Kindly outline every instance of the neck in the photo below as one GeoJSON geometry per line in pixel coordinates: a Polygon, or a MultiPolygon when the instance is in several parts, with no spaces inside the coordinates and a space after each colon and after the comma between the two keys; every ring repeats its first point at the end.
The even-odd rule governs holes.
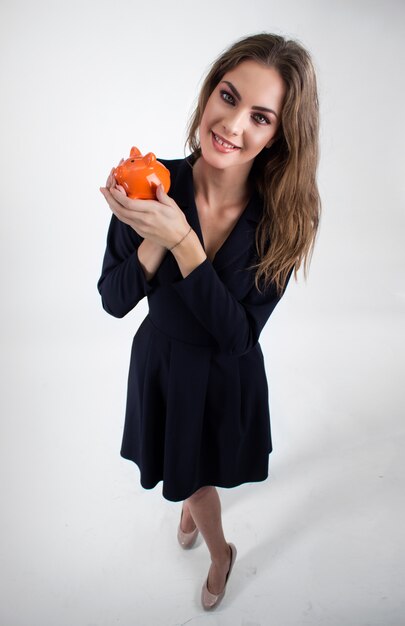
{"type": "Polygon", "coordinates": [[[201,155],[193,165],[193,179],[196,196],[201,197],[206,204],[214,211],[219,210],[223,211],[229,208],[245,204],[250,197],[251,189],[248,179],[251,163],[241,171],[241,168],[232,167],[221,170],[210,166],[201,155]]]}

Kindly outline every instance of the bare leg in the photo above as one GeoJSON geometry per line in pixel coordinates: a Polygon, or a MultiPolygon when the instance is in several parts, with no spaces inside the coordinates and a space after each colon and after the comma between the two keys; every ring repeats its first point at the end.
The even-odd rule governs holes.
{"type": "Polygon", "coordinates": [[[183,510],[183,514],[181,520],[180,527],[182,531],[186,533],[190,533],[195,530],[196,526],[190,511],[187,500],[185,500],[182,506],[183,510]]]}
{"type": "Polygon", "coordinates": [[[222,592],[225,584],[226,575],[229,569],[231,557],[231,551],[225,539],[222,526],[221,511],[221,502],[217,491],[214,486],[205,486],[198,490],[185,501],[185,511],[188,506],[191,516],[204,538],[209,550],[211,557],[211,566],[209,571],[208,586],[208,590],[214,594],[218,594],[222,592]]]}

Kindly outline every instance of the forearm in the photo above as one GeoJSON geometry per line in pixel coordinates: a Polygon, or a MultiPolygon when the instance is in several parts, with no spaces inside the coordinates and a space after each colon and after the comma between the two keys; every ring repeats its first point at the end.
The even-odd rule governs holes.
{"type": "MultiPolygon", "coordinates": [[[[254,283],[254,274],[250,276],[249,282],[253,283],[250,289],[242,299],[238,299],[220,278],[211,262],[206,257],[187,277],[173,282],[172,287],[198,320],[216,340],[221,351],[227,354],[235,356],[241,356],[251,350],[259,340],[260,334],[263,328],[283,294],[278,294],[273,281],[267,289],[259,291],[254,283]]],[[[286,286],[293,271],[291,267],[287,280],[286,286]]]]}
{"type": "Polygon", "coordinates": [[[192,229],[186,237],[177,245],[171,251],[177,262],[183,278],[187,276],[207,258],[207,256],[195,231],[192,229]]]}
{"type": "Polygon", "coordinates": [[[147,281],[150,281],[161,264],[167,252],[167,248],[166,248],[147,239],[144,239],[138,248],[136,253],[137,253],[139,262],[144,272],[147,281]]]}
{"type": "Polygon", "coordinates": [[[141,237],[135,230],[122,222],[113,213],[107,236],[107,244],[102,267],[102,272],[97,285],[102,301],[104,309],[109,313],[117,317],[122,317],[135,307],[139,301],[153,290],[152,272],[155,273],[166,253],[167,249],[141,237]],[[142,254],[137,256],[140,249],[142,254]]]}

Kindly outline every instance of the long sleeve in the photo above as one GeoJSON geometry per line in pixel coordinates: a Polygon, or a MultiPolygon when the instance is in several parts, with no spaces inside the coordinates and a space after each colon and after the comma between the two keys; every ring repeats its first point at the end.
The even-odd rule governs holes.
{"type": "Polygon", "coordinates": [[[107,236],[107,244],[102,267],[102,272],[97,284],[97,287],[102,299],[102,305],[106,312],[116,317],[121,318],[134,308],[139,301],[151,291],[154,277],[148,282],[138,258],[137,251],[143,240],[132,228],[122,222],[113,214],[111,220],[107,236]]]}
{"type": "MultiPolygon", "coordinates": [[[[261,294],[254,285],[242,302],[236,299],[219,277],[208,257],[182,280],[175,282],[172,286],[200,322],[216,340],[221,351],[231,355],[240,356],[252,349],[259,340],[260,334],[269,317],[284,293],[277,295],[275,287],[273,283],[261,294]]],[[[293,267],[288,274],[286,288],[292,273],[293,267]]]]}

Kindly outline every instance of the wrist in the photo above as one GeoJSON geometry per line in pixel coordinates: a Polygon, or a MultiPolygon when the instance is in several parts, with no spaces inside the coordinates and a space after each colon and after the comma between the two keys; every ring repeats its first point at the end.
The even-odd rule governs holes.
{"type": "Polygon", "coordinates": [[[173,255],[178,261],[192,257],[196,259],[203,260],[207,256],[195,230],[191,228],[191,230],[183,240],[174,247],[173,247],[171,251],[173,255]]]}
{"type": "Polygon", "coordinates": [[[178,265],[182,275],[184,278],[194,270],[198,266],[207,259],[207,256],[196,232],[192,229],[188,235],[180,244],[173,248],[172,253],[178,265]]]}
{"type": "Polygon", "coordinates": [[[145,248],[152,250],[162,250],[167,251],[167,247],[149,239],[143,238],[141,245],[145,248]]]}
{"type": "Polygon", "coordinates": [[[192,227],[189,225],[186,233],[173,245],[169,247],[168,248],[169,251],[171,251],[181,245],[184,240],[189,236],[192,230],[192,227]]]}

